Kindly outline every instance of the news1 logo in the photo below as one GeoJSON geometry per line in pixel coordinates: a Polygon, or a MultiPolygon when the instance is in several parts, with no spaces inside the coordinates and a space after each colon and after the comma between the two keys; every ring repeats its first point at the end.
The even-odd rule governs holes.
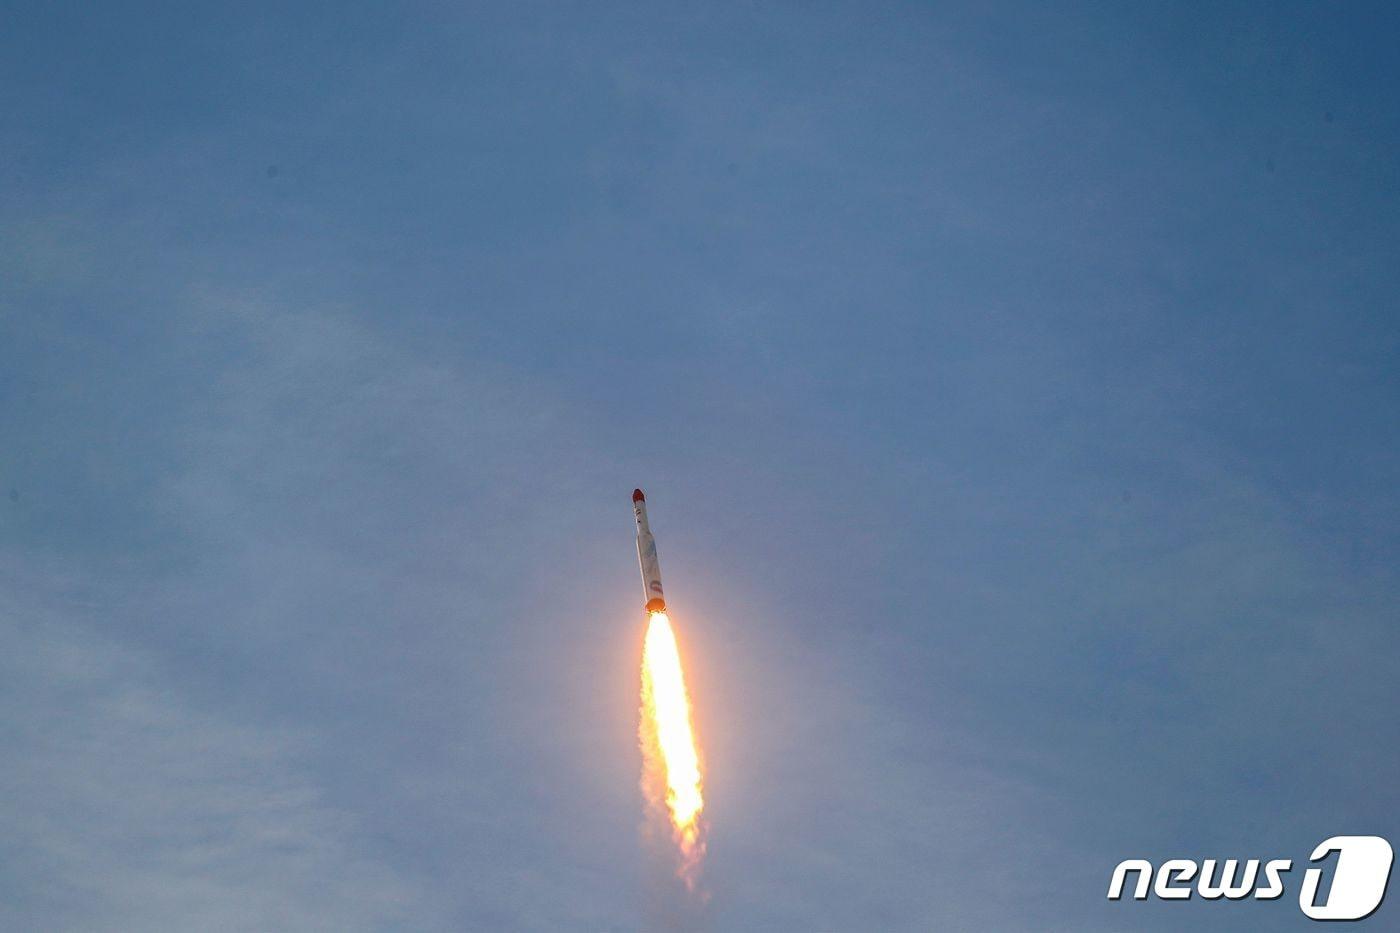
{"type": "MultiPolygon", "coordinates": [[[[1276,859],[1261,863],[1259,859],[1247,859],[1242,866],[1238,859],[1196,861],[1187,859],[1170,859],[1155,868],[1148,860],[1128,859],[1116,865],[1109,884],[1108,900],[1121,900],[1130,875],[1136,873],[1132,899],[1147,900],[1149,891],[1161,900],[1189,900],[1195,892],[1204,900],[1278,899],[1286,892],[1283,875],[1292,870],[1292,860],[1276,859]]],[[[1331,868],[1330,887],[1319,904],[1319,892],[1325,868],[1309,868],[1304,875],[1298,898],[1299,908],[1309,918],[1320,921],[1352,921],[1364,919],[1377,911],[1385,896],[1393,860],[1393,851],[1387,840],[1378,836],[1335,836],[1321,842],[1312,852],[1310,862],[1323,863],[1337,852],[1336,864],[1331,868]]]]}

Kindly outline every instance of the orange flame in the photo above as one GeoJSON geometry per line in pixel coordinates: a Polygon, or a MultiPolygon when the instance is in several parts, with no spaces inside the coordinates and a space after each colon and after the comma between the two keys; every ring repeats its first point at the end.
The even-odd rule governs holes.
{"type": "Polygon", "coordinates": [[[668,617],[663,610],[650,614],[643,652],[641,675],[641,716],[640,735],[645,765],[643,787],[652,803],[657,806],[663,801],[679,856],[678,874],[692,892],[696,889],[704,848],[700,818],[703,808],[701,767],[691,719],[691,709],[675,637],[668,617]]]}

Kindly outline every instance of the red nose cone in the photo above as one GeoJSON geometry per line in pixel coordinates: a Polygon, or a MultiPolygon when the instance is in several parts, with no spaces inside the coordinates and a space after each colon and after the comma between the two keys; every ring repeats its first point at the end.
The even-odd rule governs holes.
{"type": "Polygon", "coordinates": [[[641,489],[635,489],[632,498],[633,502],[644,501],[645,499],[644,495],[641,489]]]}

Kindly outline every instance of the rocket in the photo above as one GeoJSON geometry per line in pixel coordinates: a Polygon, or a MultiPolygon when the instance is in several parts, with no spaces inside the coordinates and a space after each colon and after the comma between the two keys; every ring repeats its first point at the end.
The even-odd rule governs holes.
{"type": "Polygon", "coordinates": [[[655,541],[650,529],[647,516],[645,497],[641,489],[635,489],[633,495],[633,505],[637,526],[637,548],[646,602],[645,608],[649,612],[664,612],[666,608],[655,541]]]}

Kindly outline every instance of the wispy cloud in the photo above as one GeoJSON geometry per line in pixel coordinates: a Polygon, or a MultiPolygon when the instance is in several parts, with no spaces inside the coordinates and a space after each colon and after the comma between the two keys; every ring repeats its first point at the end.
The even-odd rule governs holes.
{"type": "Polygon", "coordinates": [[[0,638],[7,648],[0,659],[0,724],[7,750],[0,768],[0,824],[6,863],[0,909],[7,930],[374,930],[423,909],[421,892],[371,853],[353,816],[329,804],[304,765],[309,737],[246,722],[181,695],[150,654],[114,643],[100,634],[101,608],[76,602],[52,574],[21,573],[11,564],[0,588],[0,638]]]}

